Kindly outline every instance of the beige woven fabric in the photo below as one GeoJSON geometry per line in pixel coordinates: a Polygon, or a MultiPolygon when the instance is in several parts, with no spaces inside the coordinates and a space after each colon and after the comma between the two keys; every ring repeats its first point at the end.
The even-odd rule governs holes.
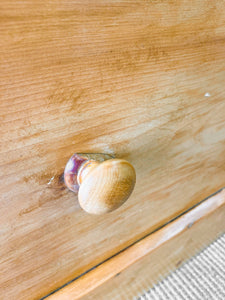
{"type": "Polygon", "coordinates": [[[142,296],[138,300],[213,300],[225,300],[225,234],[224,234],[200,253],[191,259],[163,280],[157,284],[142,296]]]}

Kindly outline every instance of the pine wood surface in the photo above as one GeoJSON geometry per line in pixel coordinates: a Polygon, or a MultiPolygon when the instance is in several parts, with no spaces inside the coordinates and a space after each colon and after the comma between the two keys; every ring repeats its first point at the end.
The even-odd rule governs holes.
{"type": "Polygon", "coordinates": [[[38,299],[118,252],[165,223],[175,216],[224,186],[225,178],[225,103],[224,99],[225,57],[225,26],[224,22],[225,2],[221,0],[211,1],[66,1],[2,0],[0,4],[1,37],[0,42],[0,134],[1,138],[0,151],[0,299],[38,299]],[[89,216],[79,207],[76,195],[66,189],[62,181],[62,174],[67,161],[74,152],[108,153],[129,161],[135,168],[137,175],[136,187],[130,199],[119,209],[105,216],[89,216]]]}

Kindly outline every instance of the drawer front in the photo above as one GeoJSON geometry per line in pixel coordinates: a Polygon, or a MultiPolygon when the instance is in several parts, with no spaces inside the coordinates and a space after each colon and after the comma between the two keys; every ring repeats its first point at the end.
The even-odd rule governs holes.
{"type": "Polygon", "coordinates": [[[11,1],[1,0],[1,7],[1,132],[1,150],[0,159],[1,181],[0,189],[1,267],[0,273],[1,299],[37,299],[52,291],[141,238],[222,187],[225,181],[225,103],[224,99],[225,51],[224,1],[195,1],[194,5],[186,1],[149,1],[69,1],[11,1]],[[75,152],[108,153],[127,160],[135,167],[137,175],[136,187],[131,197],[121,208],[107,215],[97,216],[88,215],[79,207],[76,195],[65,188],[62,179],[63,170],[68,159],[75,152]]]}

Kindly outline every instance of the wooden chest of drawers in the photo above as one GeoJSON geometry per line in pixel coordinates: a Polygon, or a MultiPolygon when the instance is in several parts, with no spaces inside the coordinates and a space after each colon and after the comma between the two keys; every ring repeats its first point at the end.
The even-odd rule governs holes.
{"type": "MultiPolygon", "coordinates": [[[[0,299],[38,299],[45,296],[98,265],[167,223],[224,186],[225,180],[225,50],[224,0],[211,1],[203,0],[193,1],[50,1],[10,1],[2,0],[0,5],[1,23],[1,101],[0,105],[1,139],[0,168],[1,172],[0,227],[1,254],[0,259],[0,299]],[[65,188],[62,177],[66,162],[74,152],[108,153],[127,160],[136,168],[137,180],[133,194],[123,206],[110,214],[95,216],[86,214],[78,204],[76,195],[65,188]]],[[[221,227],[213,233],[222,231],[221,227]]]]}

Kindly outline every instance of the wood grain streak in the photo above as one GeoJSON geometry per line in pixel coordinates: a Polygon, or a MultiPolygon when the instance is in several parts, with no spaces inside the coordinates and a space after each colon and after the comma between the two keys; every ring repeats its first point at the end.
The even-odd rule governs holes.
{"type": "Polygon", "coordinates": [[[0,299],[38,299],[141,238],[225,185],[225,93],[224,89],[225,67],[225,29],[224,18],[225,4],[223,0],[171,1],[114,1],[42,0],[38,1],[2,0],[0,4],[0,135],[1,139],[0,150],[0,299]],[[65,189],[62,179],[63,170],[69,158],[75,152],[107,153],[129,161],[135,168],[137,175],[136,187],[130,199],[120,209],[105,216],[90,217],[80,209],[76,195],[65,189]]]}

